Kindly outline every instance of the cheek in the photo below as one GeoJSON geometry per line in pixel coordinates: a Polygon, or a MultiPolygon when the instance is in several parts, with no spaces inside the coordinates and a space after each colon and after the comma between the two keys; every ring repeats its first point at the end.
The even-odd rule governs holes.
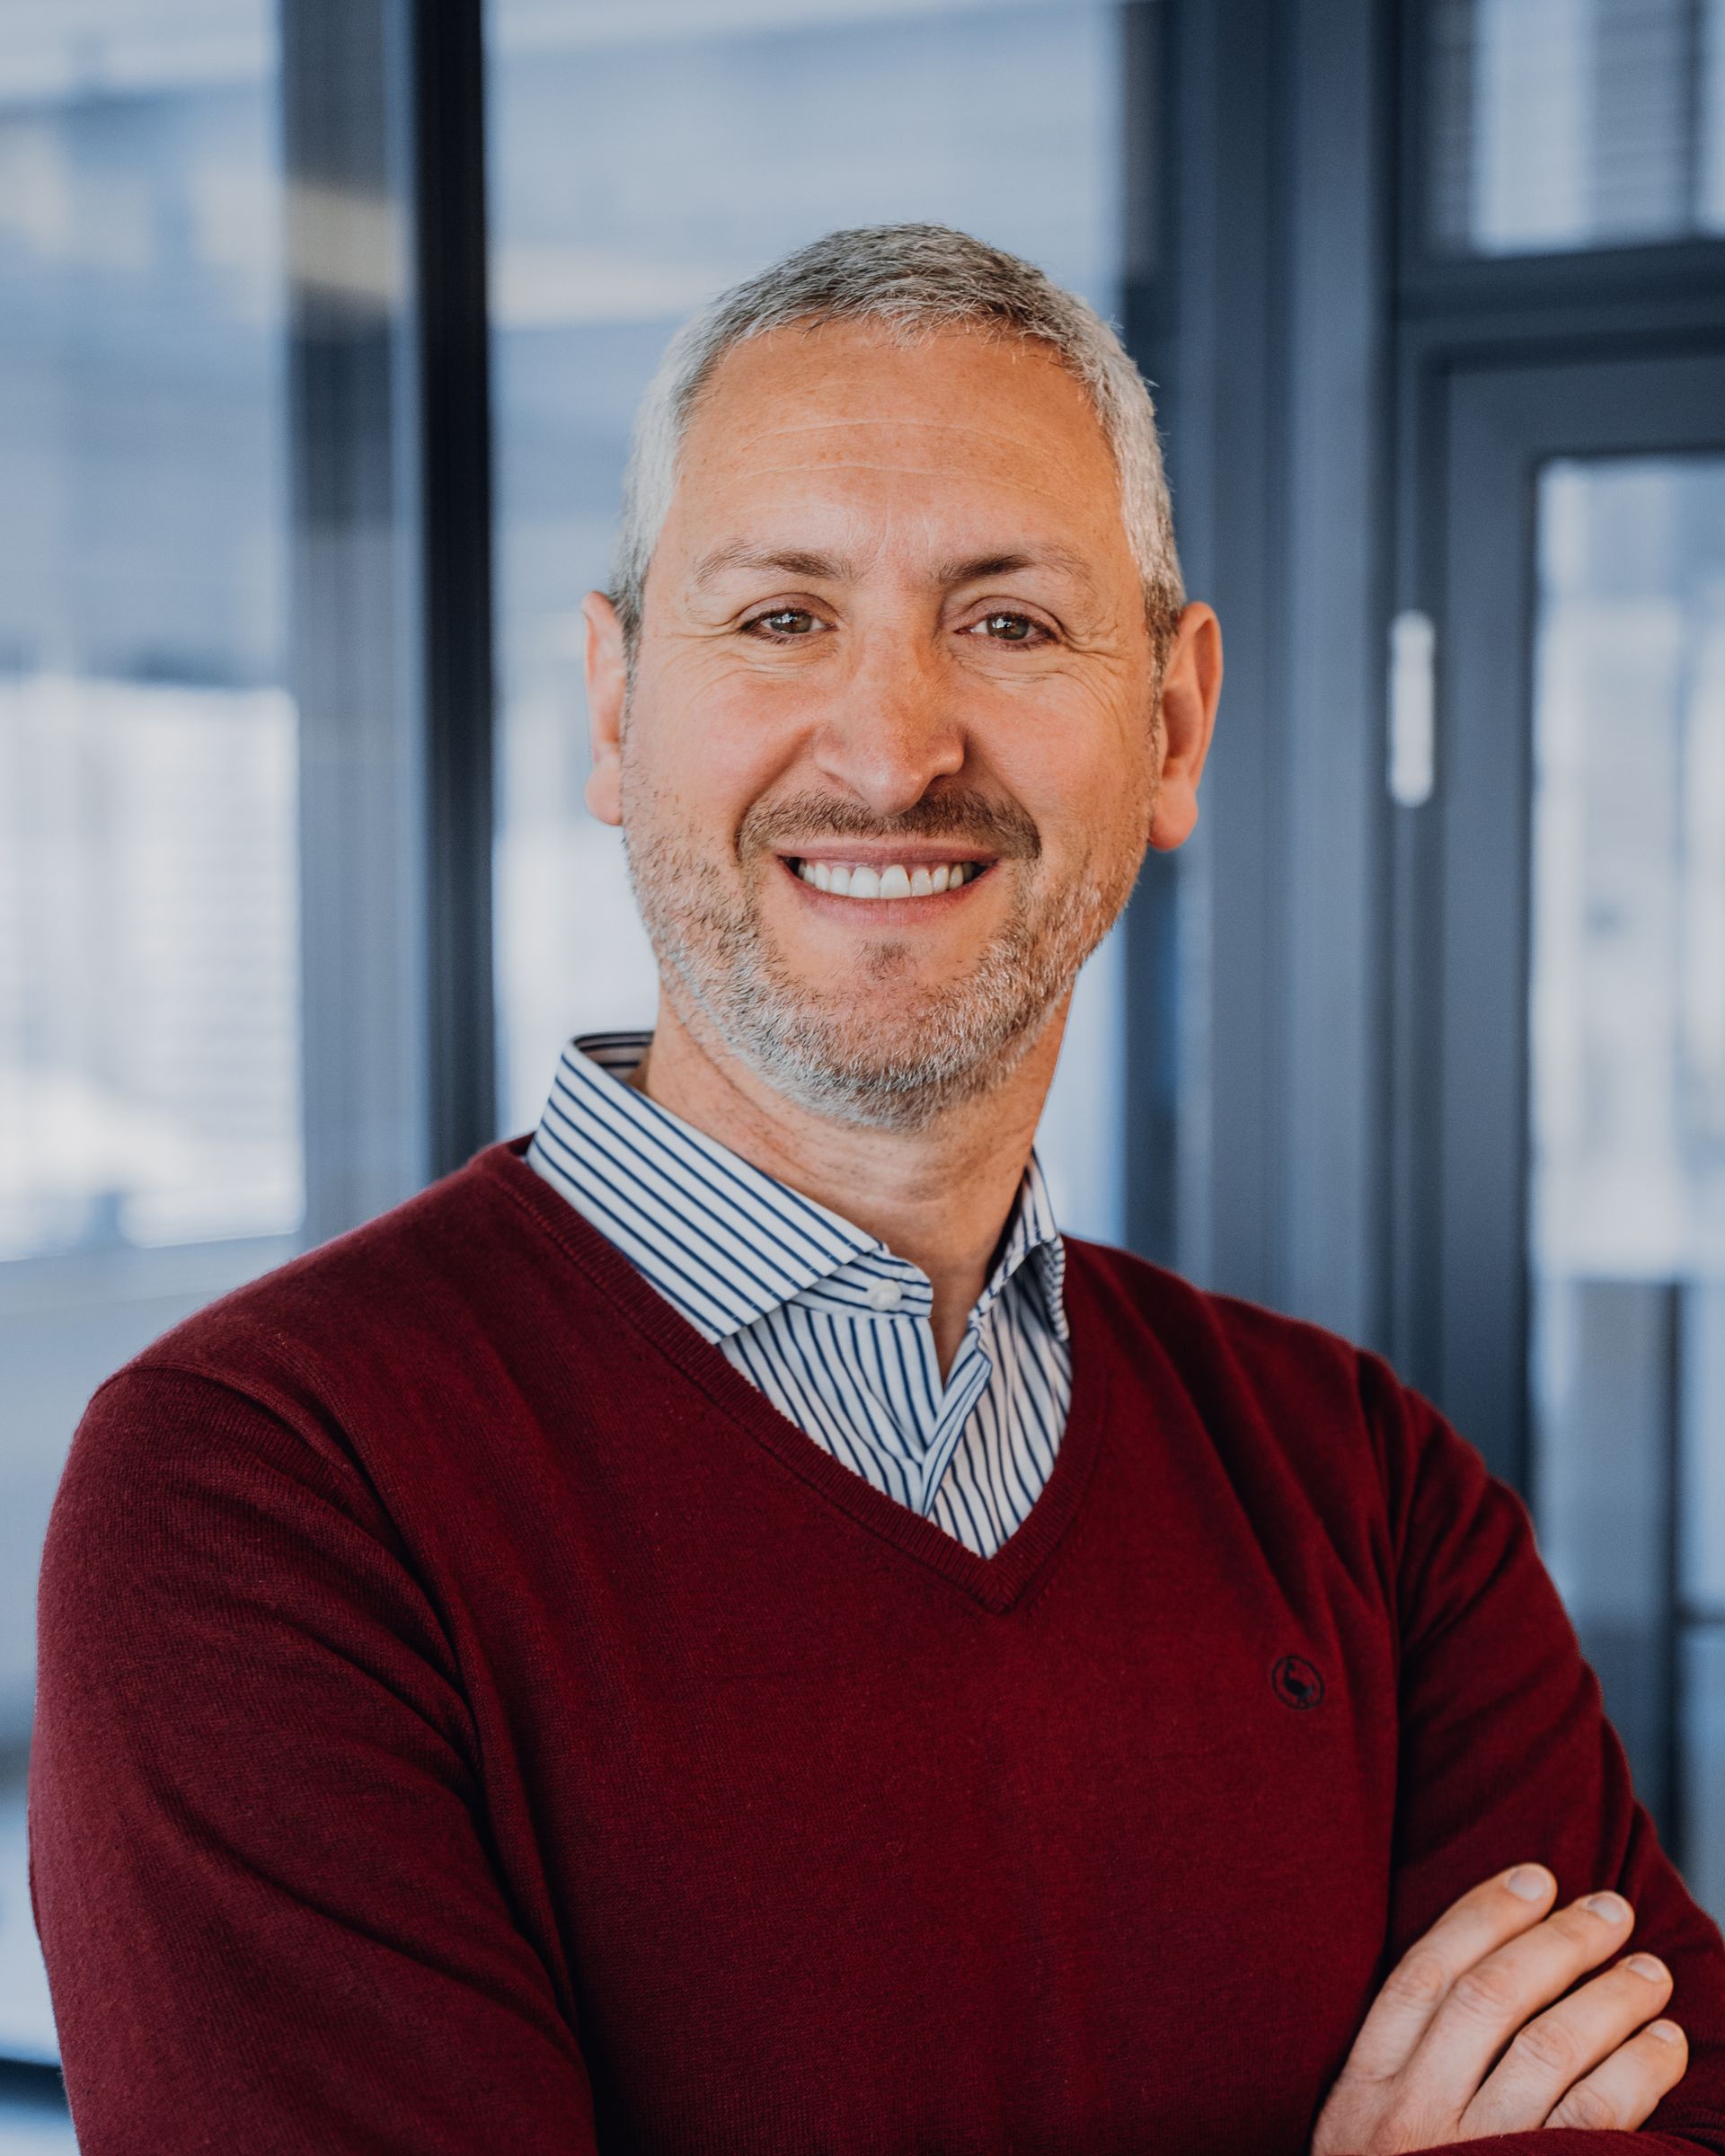
{"type": "Polygon", "coordinates": [[[680,834],[707,849],[729,845],[747,811],[778,775],[786,759],[783,744],[764,718],[759,701],[734,684],[721,693],[707,692],[696,702],[659,696],[641,699],[624,732],[621,756],[624,824],[680,834]]]}
{"type": "Polygon", "coordinates": [[[998,777],[1037,823],[1047,855],[1055,862],[1075,863],[1104,853],[1141,851],[1147,840],[1154,770],[1148,738],[1129,747],[1119,729],[1081,729],[1063,727],[1052,717],[1031,735],[1020,736],[992,760],[998,777]]]}

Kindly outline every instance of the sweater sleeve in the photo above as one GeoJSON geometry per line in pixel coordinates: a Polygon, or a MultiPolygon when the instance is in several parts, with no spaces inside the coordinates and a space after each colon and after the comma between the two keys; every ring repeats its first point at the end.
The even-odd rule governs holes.
{"type": "Polygon", "coordinates": [[[367,1480],[337,1436],[284,1401],[274,1412],[222,1384],[176,1370],[136,1365],[98,1393],[76,1436],[49,1524],[40,1589],[39,1701],[30,1790],[32,1895],[50,1980],[75,2126],[84,2156],[164,2156],[209,2150],[376,2156],[576,2156],[595,2147],[588,2077],[545,1964],[513,1916],[487,1848],[474,1734],[448,1642],[367,1480]]]}
{"type": "Polygon", "coordinates": [[[1659,1844],[1650,1817],[1634,1797],[1623,1747],[1604,1713],[1599,1687],[1537,1551],[1526,1507],[1425,1401],[1400,1387],[1384,1365],[1366,1357],[1367,1409],[1384,1439],[1402,1653],[1399,1791],[1387,1969],[1462,1892],[1517,1860],[1542,1860],[1556,1873],[1560,1904],[1591,1890],[1614,1886],[1635,1910],[1632,1944],[1660,1956],[1675,1978],[1668,2014],[1685,2028],[1691,2050],[1686,2075],[1638,2133],[1544,2131],[1494,2137],[1473,2145],[1508,2156],[1689,2156],[1693,2151],[1725,2152],[1725,1943],[1659,1844]]]}

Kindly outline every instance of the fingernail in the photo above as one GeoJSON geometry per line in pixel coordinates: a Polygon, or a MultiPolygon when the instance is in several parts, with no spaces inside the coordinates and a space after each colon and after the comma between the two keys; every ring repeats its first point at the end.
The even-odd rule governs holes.
{"type": "Polygon", "coordinates": [[[1604,1892],[1587,1896],[1584,1905],[1590,1911],[1612,1924],[1620,1924],[1627,1921],[1630,1914],[1629,1905],[1621,1896],[1610,1892],[1604,1892]]]}
{"type": "Polygon", "coordinates": [[[1519,1897],[1533,1902],[1544,1897],[1551,1883],[1551,1875],[1542,1867],[1535,1865],[1520,1865],[1507,1876],[1505,1883],[1508,1889],[1519,1897]]]}
{"type": "Polygon", "coordinates": [[[1683,2032],[1677,2025],[1668,2020],[1659,2020],[1650,2024],[1647,2033],[1665,2044],[1674,2045],[1683,2041],[1683,2032]]]}
{"type": "Polygon", "coordinates": [[[1666,1981],[1668,1973],[1664,1964],[1653,1956],[1643,1953],[1638,1953],[1628,1957],[1624,1966],[1640,1976],[1655,1983],[1666,1981]]]}

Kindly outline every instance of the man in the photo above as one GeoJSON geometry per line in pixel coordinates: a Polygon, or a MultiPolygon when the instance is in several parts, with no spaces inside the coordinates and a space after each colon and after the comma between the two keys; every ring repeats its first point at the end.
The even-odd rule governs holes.
{"type": "Polygon", "coordinates": [[[1516,1499],[1384,1365],[1331,1337],[1057,1235],[1031,1150],[1076,969],[1121,908],[1145,852],[1189,835],[1222,675],[1215,615],[1182,598],[1148,396],[1108,329],[1025,264],[939,227],[837,233],[726,296],[676,341],[641,414],[615,593],[588,599],[594,811],[621,826],[663,984],[654,1035],[572,1046],[539,1129],[169,1334],[98,1395],[75,1444],[48,1543],[33,1800],[37,1904],[85,2151],[451,2152],[1383,2152],[1482,2139],[1561,2156],[1563,2127],[1618,2130],[1590,2148],[1725,2151],[1725,1946],[1659,1850],[1516,1499]]]}

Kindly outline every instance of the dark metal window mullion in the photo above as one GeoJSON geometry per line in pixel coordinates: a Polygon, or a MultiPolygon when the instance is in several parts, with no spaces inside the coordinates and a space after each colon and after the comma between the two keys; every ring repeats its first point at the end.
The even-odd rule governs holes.
{"type": "Polygon", "coordinates": [[[412,9],[412,44],[422,709],[425,734],[427,998],[429,1143],[432,1172],[450,1171],[496,1135],[492,891],[493,794],[493,611],[482,0],[423,0],[412,9]]]}
{"type": "Polygon", "coordinates": [[[288,347],[293,502],[291,683],[299,719],[303,1055],[308,1241],[321,1241],[400,1201],[494,1136],[491,929],[491,590],[481,0],[281,0],[282,104],[289,270],[288,347]]]}
{"type": "Polygon", "coordinates": [[[416,512],[411,449],[402,422],[412,370],[402,364],[412,281],[400,9],[396,0],[280,0],[282,151],[287,208],[288,396],[291,531],[289,685],[297,709],[303,1109],[306,1172],[305,1241],[314,1244],[411,1196],[429,1171],[424,1108],[421,749],[416,646],[417,578],[409,568],[416,512]]]}

